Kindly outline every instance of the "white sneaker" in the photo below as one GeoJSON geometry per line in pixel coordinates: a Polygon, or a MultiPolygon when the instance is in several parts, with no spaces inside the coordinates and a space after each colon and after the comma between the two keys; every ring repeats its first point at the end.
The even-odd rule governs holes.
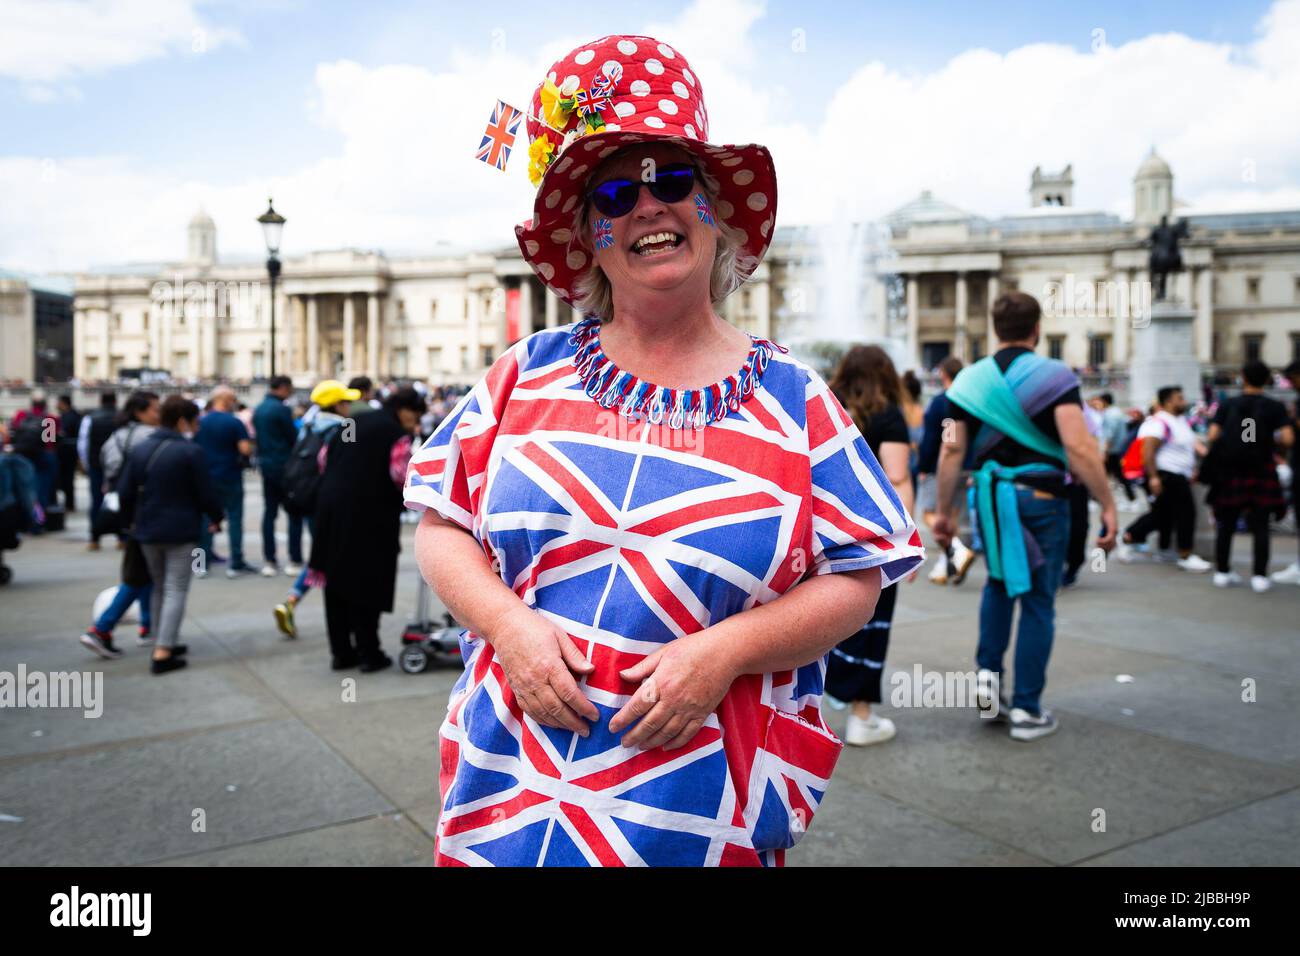
{"type": "Polygon", "coordinates": [[[276,577],[280,572],[276,565],[272,563],[266,563],[262,566],[260,574],[264,577],[276,577]]]}
{"type": "Polygon", "coordinates": [[[1262,594],[1270,590],[1272,586],[1272,582],[1268,577],[1260,575],[1256,575],[1251,578],[1251,585],[1253,592],[1262,594]]]}
{"type": "Polygon", "coordinates": [[[1050,710],[1044,709],[1036,716],[1020,708],[1013,708],[1010,715],[1010,737],[1015,740],[1022,741],[1032,741],[1056,732],[1059,726],[1057,721],[1050,710]]]}
{"type": "Polygon", "coordinates": [[[1215,571],[1213,578],[1213,582],[1214,586],[1223,588],[1242,584],[1242,578],[1235,572],[1219,572],[1215,571]]]}
{"type": "Polygon", "coordinates": [[[968,547],[958,538],[953,538],[952,543],[952,554],[950,567],[951,571],[951,583],[955,585],[961,585],[975,560],[977,554],[968,547]]]}
{"type": "Polygon", "coordinates": [[[1118,541],[1116,545],[1114,558],[1122,563],[1130,564],[1134,562],[1136,558],[1136,553],[1133,546],[1122,541],[1118,541]]]}
{"type": "Polygon", "coordinates": [[[892,721],[873,712],[866,720],[849,713],[844,742],[854,746],[866,746],[887,741],[896,735],[896,727],[892,721]]]}
{"type": "Polygon", "coordinates": [[[945,585],[948,580],[948,563],[946,555],[941,553],[930,573],[926,576],[930,582],[939,585],[945,585]]]}
{"type": "Polygon", "coordinates": [[[1194,554],[1182,559],[1177,562],[1178,567],[1186,571],[1194,573],[1203,573],[1211,570],[1212,566],[1209,562],[1194,554]]]}
{"type": "Polygon", "coordinates": [[[302,571],[302,565],[291,562],[285,565],[284,570],[284,575],[296,578],[302,571]]]}
{"type": "Polygon", "coordinates": [[[1287,583],[1300,585],[1300,562],[1297,562],[1282,570],[1274,573],[1270,576],[1273,583],[1287,583]]]}

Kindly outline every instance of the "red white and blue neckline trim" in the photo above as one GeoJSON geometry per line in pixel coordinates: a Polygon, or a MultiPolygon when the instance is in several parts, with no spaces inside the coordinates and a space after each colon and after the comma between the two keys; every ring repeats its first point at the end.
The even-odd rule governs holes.
{"type": "Polygon", "coordinates": [[[768,340],[750,334],[751,346],[744,364],[739,371],[712,385],[695,389],[674,389],[656,385],[620,368],[602,351],[599,335],[601,320],[588,316],[574,326],[570,339],[576,350],[573,360],[586,394],[604,408],[617,408],[621,415],[630,419],[645,419],[655,425],[664,424],[672,428],[702,428],[738,410],[761,384],[762,376],[775,350],[785,353],[787,349],[768,340]]]}

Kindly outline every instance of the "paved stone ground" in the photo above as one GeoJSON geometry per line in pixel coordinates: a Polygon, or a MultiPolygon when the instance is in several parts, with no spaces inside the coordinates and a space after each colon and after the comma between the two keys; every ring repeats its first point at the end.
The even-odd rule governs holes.
{"type": "MultiPolygon", "coordinates": [[[[216,576],[193,584],[184,631],[193,664],[184,672],[154,679],[129,627],[118,630],[127,657],[101,663],[75,641],[97,592],[116,581],[117,553],[84,551],[85,515],[77,515],[65,533],[30,541],[7,557],[16,579],[0,592],[0,670],[103,670],[106,706],[99,720],[60,710],[6,710],[0,718],[0,864],[429,864],[436,803],[436,731],[454,672],[357,674],[357,701],[343,703],[339,676],[329,670],[320,595],[310,596],[300,614],[300,640],[281,640],[269,609],[285,593],[289,580],[216,576]],[[194,809],[206,812],[206,832],[192,832],[194,809]]],[[[1035,744],[1017,744],[964,709],[886,709],[900,726],[897,740],[876,748],[847,749],[810,833],[789,858],[792,865],[911,864],[1203,865],[1296,863],[1300,854],[1300,663],[1300,587],[1286,586],[1260,597],[1243,588],[1224,591],[1167,566],[1140,564],[1092,574],[1060,598],[1058,635],[1045,699],[1062,720],[1060,733],[1035,744]],[[1241,702],[1243,679],[1257,681],[1257,703],[1241,702]],[[1105,810],[1105,833],[1093,830],[1095,809],[1105,810]]],[[[890,656],[891,670],[967,671],[972,663],[981,569],[960,590],[919,581],[904,586],[890,656]]],[[[391,651],[414,602],[416,579],[407,526],[397,613],[384,618],[385,643],[391,651]]],[[[245,516],[247,557],[257,557],[260,495],[250,481],[245,516]]],[[[1275,568],[1295,556],[1294,536],[1275,540],[1275,568]]],[[[842,730],[844,712],[830,711],[832,725],[842,730]]],[[[1244,537],[1236,560],[1246,563],[1244,537]]]]}

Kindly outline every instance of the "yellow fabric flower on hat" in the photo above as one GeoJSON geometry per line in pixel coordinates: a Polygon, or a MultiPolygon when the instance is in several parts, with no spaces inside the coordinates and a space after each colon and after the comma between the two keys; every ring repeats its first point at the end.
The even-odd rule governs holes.
{"type": "Polygon", "coordinates": [[[571,96],[565,97],[561,90],[548,78],[543,83],[539,94],[543,120],[549,125],[557,130],[563,130],[567,124],[576,104],[571,96]]]}
{"type": "Polygon", "coordinates": [[[546,170],[554,158],[554,147],[548,135],[543,130],[532,142],[529,147],[529,173],[530,181],[535,187],[540,184],[546,170]]]}

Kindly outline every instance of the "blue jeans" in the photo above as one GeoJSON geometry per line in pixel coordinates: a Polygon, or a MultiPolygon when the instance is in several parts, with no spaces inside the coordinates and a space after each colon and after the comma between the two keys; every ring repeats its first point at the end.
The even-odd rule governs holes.
{"type": "Polygon", "coordinates": [[[95,630],[103,634],[111,634],[114,628],[134,601],[139,601],[141,626],[146,629],[151,629],[151,602],[153,587],[152,583],[141,587],[133,587],[124,583],[119,585],[113,600],[105,611],[94,623],[95,630]]]}
{"type": "MultiPolygon", "coordinates": [[[[303,598],[310,589],[310,587],[307,583],[307,579],[310,569],[304,564],[291,589],[291,593],[300,600],[303,598]]],[[[304,519],[308,529],[314,537],[314,522],[312,517],[309,516],[304,519]]]]}
{"type": "Polygon", "coordinates": [[[36,472],[38,500],[43,509],[47,510],[53,502],[58,476],[58,462],[55,452],[44,447],[34,462],[36,472]]]}
{"type": "MultiPolygon", "coordinates": [[[[226,524],[230,547],[229,568],[236,569],[246,567],[242,552],[243,484],[241,478],[233,481],[217,481],[213,482],[225,513],[226,524]]],[[[199,545],[209,560],[211,559],[213,536],[208,529],[208,516],[203,516],[199,538],[199,545]]]]}
{"type": "Polygon", "coordinates": [[[1069,503],[1065,498],[1037,498],[1031,491],[1019,490],[1017,496],[1021,522],[1037,542],[1045,560],[1043,564],[1031,572],[1031,590],[1015,600],[1009,598],[1002,582],[989,578],[984,586],[980,610],[980,631],[977,659],[978,667],[1002,674],[1004,657],[1010,641],[1013,609],[1017,599],[1020,603],[1020,617],[1014,659],[1014,694],[1011,705],[1036,715],[1040,713],[1040,699],[1045,683],[1047,666],[1053,644],[1055,619],[1054,600],[1061,581],[1070,528],[1069,503]]]}
{"type": "MultiPolygon", "coordinates": [[[[277,547],[275,537],[275,522],[284,497],[281,485],[281,470],[262,470],[262,481],[264,500],[264,507],[261,526],[264,559],[267,564],[277,564],[277,547]]],[[[288,518],[288,546],[289,562],[302,565],[302,552],[301,548],[303,520],[300,516],[290,514],[286,511],[288,518]]]]}

